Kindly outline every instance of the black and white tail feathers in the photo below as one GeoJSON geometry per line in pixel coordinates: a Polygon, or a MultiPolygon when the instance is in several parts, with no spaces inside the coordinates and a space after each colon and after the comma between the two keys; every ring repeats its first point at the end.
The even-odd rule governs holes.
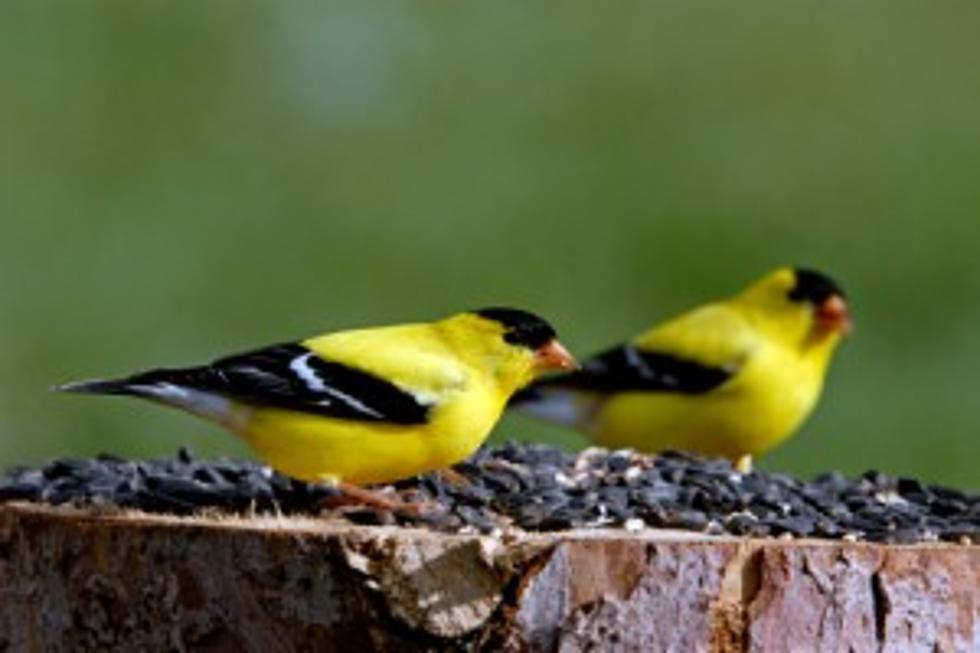
{"type": "Polygon", "coordinates": [[[68,383],[55,386],[51,390],[58,392],[85,394],[141,396],[151,397],[157,394],[160,387],[166,385],[182,385],[186,383],[187,379],[197,368],[169,370],[165,369],[153,370],[115,379],[94,379],[68,383]]]}
{"type": "Polygon", "coordinates": [[[94,394],[128,395],[146,398],[177,407],[205,417],[222,420],[234,412],[235,405],[283,409],[335,418],[408,425],[426,423],[432,404],[382,378],[335,361],[326,360],[300,344],[286,343],[226,357],[204,366],[178,369],[157,369],[118,379],[82,381],[57,387],[59,391],[94,394]]]}
{"type": "Polygon", "coordinates": [[[135,396],[175,407],[216,422],[230,424],[235,414],[233,405],[229,398],[215,392],[206,390],[208,377],[215,372],[207,367],[176,369],[156,369],[116,379],[95,379],[56,386],[53,391],[88,394],[135,396]]]}
{"type": "Polygon", "coordinates": [[[514,396],[509,403],[509,407],[530,416],[559,425],[580,429],[587,428],[599,405],[601,398],[593,393],[576,392],[567,388],[532,385],[514,396]]]}

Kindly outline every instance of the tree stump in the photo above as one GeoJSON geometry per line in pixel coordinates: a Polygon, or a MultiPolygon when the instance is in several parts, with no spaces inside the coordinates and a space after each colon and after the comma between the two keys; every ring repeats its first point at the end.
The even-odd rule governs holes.
{"type": "Polygon", "coordinates": [[[887,545],[837,541],[754,539],[653,529],[630,532],[621,529],[463,536],[401,527],[351,525],[347,522],[293,517],[175,517],[11,502],[0,506],[0,650],[283,651],[499,650],[786,651],[980,651],[980,546],[951,544],[887,545]]]}

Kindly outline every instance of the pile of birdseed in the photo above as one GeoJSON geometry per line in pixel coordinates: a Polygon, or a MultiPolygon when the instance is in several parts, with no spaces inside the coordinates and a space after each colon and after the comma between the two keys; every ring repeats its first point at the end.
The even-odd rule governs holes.
{"type": "Polygon", "coordinates": [[[315,515],[327,513],[356,523],[424,525],[440,531],[492,533],[517,528],[535,532],[582,528],[674,528],[716,534],[826,538],[908,543],[940,540],[980,544],[980,496],[872,471],[852,480],[834,471],[804,482],[783,474],[756,471],[740,475],[728,461],[672,452],[649,457],[626,450],[587,449],[576,456],[546,446],[511,442],[499,448],[484,448],[454,469],[460,479],[432,473],[405,481],[388,490],[402,501],[423,502],[430,508],[417,515],[409,511],[388,511],[360,505],[344,505],[338,489],[295,481],[254,462],[227,459],[201,460],[182,448],[174,459],[127,460],[105,455],[92,459],[60,459],[38,468],[19,468],[0,478],[0,501],[23,500],[47,503],[128,508],[149,512],[185,515],[205,511],[315,515]]]}

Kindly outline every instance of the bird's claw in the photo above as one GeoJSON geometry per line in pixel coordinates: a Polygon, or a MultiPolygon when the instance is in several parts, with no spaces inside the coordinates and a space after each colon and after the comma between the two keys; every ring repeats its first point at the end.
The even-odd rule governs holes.
{"type": "Polygon", "coordinates": [[[352,506],[364,506],[385,512],[418,518],[444,511],[444,507],[437,502],[429,500],[406,500],[404,495],[395,494],[388,488],[381,490],[371,490],[347,483],[339,483],[335,485],[341,494],[324,499],[322,507],[326,509],[334,509],[352,506]]]}

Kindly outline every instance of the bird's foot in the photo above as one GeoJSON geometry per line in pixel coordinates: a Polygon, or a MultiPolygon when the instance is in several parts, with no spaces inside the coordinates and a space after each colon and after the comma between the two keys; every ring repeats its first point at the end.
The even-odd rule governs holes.
{"type": "Polygon", "coordinates": [[[751,454],[744,454],[738,458],[734,465],[735,470],[739,473],[745,475],[752,473],[753,469],[753,459],[751,454]]]}
{"type": "Polygon", "coordinates": [[[468,485],[471,482],[464,475],[450,468],[446,468],[435,471],[435,474],[439,476],[443,482],[454,487],[459,487],[468,485]]]}
{"type": "Polygon", "coordinates": [[[406,500],[405,494],[397,494],[390,488],[379,490],[371,490],[352,484],[340,482],[334,486],[341,492],[338,496],[331,497],[324,502],[323,507],[329,509],[351,506],[364,506],[385,512],[393,513],[411,517],[421,517],[443,510],[442,506],[436,502],[421,500],[406,500]]]}

